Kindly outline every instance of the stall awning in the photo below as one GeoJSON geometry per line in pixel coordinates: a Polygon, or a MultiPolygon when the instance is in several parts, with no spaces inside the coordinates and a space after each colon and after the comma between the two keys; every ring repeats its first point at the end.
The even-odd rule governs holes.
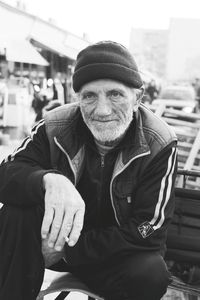
{"type": "Polygon", "coordinates": [[[56,53],[62,56],[67,57],[73,60],[75,60],[77,55],[79,51],[68,46],[63,43],[59,42],[54,43],[56,42],[53,40],[51,40],[47,38],[45,39],[43,38],[42,40],[37,37],[33,36],[30,37],[37,43],[37,44],[43,48],[56,53]]]}
{"type": "Polygon", "coordinates": [[[49,64],[46,59],[43,58],[40,54],[29,41],[25,40],[10,40],[5,43],[6,54],[6,59],[9,61],[19,62],[33,64],[44,66],[48,66],[49,64]]]}

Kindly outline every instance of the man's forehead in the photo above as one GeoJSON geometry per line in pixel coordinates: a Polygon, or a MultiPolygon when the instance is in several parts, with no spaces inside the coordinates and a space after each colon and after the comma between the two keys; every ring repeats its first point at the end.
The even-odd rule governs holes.
{"type": "Polygon", "coordinates": [[[122,83],[114,80],[106,79],[102,79],[98,80],[92,81],[82,86],[80,93],[92,90],[97,90],[95,91],[102,90],[106,90],[119,89],[123,91],[126,91],[131,89],[122,83]]]}

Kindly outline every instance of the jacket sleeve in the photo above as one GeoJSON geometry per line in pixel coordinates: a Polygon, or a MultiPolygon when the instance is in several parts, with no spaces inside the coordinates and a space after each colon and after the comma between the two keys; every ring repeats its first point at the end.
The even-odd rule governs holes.
{"type": "Polygon", "coordinates": [[[173,192],[177,166],[177,153],[176,144],[172,144],[160,152],[150,163],[139,179],[137,190],[133,198],[134,203],[131,216],[127,221],[120,226],[113,226],[108,228],[98,229],[92,229],[82,233],[77,243],[74,247],[69,247],[66,243],[65,250],[65,258],[68,263],[74,265],[97,263],[105,260],[114,255],[115,256],[133,252],[134,251],[157,251],[161,252],[165,245],[167,228],[173,215],[174,205],[174,201],[173,192]]]}
{"type": "Polygon", "coordinates": [[[44,192],[42,186],[42,179],[45,174],[53,171],[51,165],[50,160],[49,145],[47,135],[46,137],[45,125],[43,120],[42,120],[34,126],[31,132],[30,136],[27,137],[18,148],[3,161],[0,166],[0,176],[1,180],[0,193],[0,202],[6,204],[17,205],[21,206],[32,205],[39,203],[44,200],[44,192]]]}

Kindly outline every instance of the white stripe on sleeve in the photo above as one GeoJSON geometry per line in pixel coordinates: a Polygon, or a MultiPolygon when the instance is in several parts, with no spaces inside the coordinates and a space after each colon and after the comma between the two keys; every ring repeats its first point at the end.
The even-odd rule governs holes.
{"type": "Polygon", "coordinates": [[[150,222],[151,225],[154,225],[160,218],[160,220],[156,226],[153,226],[154,231],[155,230],[161,227],[163,223],[165,218],[164,214],[164,210],[169,200],[171,192],[172,182],[172,178],[175,165],[176,161],[176,152],[177,152],[175,147],[173,147],[172,150],[172,152],[168,159],[168,165],[167,170],[165,174],[162,179],[161,184],[158,200],[155,211],[153,219],[150,222]],[[167,190],[166,190],[164,202],[163,203],[164,191],[166,187],[166,183],[167,185],[167,190]],[[168,183],[167,181],[168,179],[168,183]]]}
{"type": "Polygon", "coordinates": [[[10,157],[10,161],[13,161],[15,157],[15,155],[22,151],[26,149],[27,145],[33,140],[34,136],[37,132],[40,127],[44,124],[44,120],[42,120],[38,122],[33,128],[31,132],[31,133],[30,137],[28,137],[22,142],[21,146],[16,149],[11,155],[10,157]]]}

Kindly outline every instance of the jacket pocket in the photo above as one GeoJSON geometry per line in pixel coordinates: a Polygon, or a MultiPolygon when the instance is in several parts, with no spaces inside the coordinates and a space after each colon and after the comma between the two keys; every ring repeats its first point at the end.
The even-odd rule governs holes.
{"type": "Polygon", "coordinates": [[[119,197],[118,196],[117,203],[118,213],[120,216],[121,222],[123,223],[127,222],[129,218],[133,215],[133,205],[132,201],[133,201],[132,195],[125,195],[127,196],[119,197]]]}

